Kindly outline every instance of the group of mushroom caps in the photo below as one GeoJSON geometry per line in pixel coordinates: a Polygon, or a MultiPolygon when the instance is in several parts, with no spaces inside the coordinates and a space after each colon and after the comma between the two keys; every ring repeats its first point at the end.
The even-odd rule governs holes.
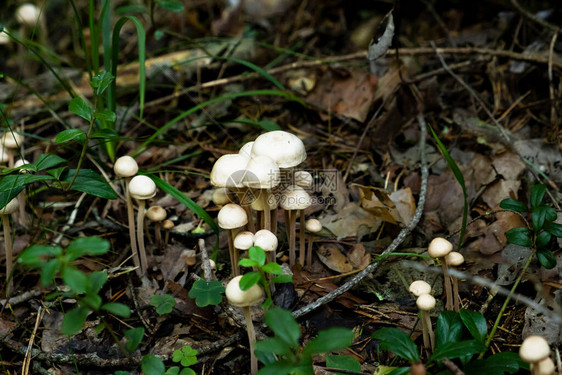
{"type": "Polygon", "coordinates": [[[276,234],[277,230],[277,212],[279,208],[284,209],[289,249],[289,264],[292,268],[296,263],[296,246],[297,240],[296,225],[298,216],[300,226],[299,263],[303,266],[310,266],[312,262],[311,234],[320,231],[322,227],[318,219],[310,219],[305,222],[304,210],[311,205],[311,198],[307,191],[312,185],[313,179],[309,172],[293,169],[306,159],[306,151],[303,143],[296,135],[283,131],[271,131],[258,136],[255,141],[246,143],[237,153],[222,155],[214,164],[210,176],[211,184],[217,188],[213,195],[213,201],[218,206],[222,206],[218,214],[218,226],[228,231],[228,244],[233,276],[239,275],[240,271],[238,267],[239,251],[246,250],[253,246],[258,246],[264,249],[268,254],[269,261],[275,261],[278,242],[276,234]],[[309,245],[307,250],[305,241],[309,236],[309,245]],[[256,218],[254,222],[254,211],[256,218]]]}
{"type": "Polygon", "coordinates": [[[139,274],[146,275],[148,265],[144,241],[144,220],[145,216],[154,222],[155,230],[155,240],[158,247],[162,245],[160,226],[163,222],[165,229],[174,224],[171,221],[165,220],[167,216],[165,209],[156,205],[152,206],[145,212],[146,201],[152,198],[156,195],[157,189],[153,180],[146,176],[142,175],[137,175],[138,169],[138,165],[134,158],[127,156],[122,156],[115,161],[114,170],[116,176],[124,179],[125,187],[125,199],[127,207],[129,232],[133,262],[139,274]],[[134,210],[132,200],[134,198],[138,204],[138,209],[136,221],[136,235],[135,228],[134,210]]]}

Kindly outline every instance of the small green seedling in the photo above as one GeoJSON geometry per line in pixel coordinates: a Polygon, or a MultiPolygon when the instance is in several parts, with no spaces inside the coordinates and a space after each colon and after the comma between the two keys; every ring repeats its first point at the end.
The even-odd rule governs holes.
{"type": "Polygon", "coordinates": [[[183,368],[179,366],[173,366],[167,369],[162,359],[154,355],[148,355],[144,356],[141,362],[141,369],[145,375],[196,375],[195,371],[188,367],[196,363],[197,361],[197,350],[194,349],[187,345],[181,348],[176,350],[173,352],[172,361],[176,363],[180,363],[183,368]]]}
{"type": "Polygon", "coordinates": [[[208,282],[204,280],[196,280],[189,292],[189,297],[195,298],[197,307],[204,307],[210,305],[217,305],[221,303],[222,299],[222,295],[225,291],[225,287],[218,281],[214,280],[208,282]]]}
{"type": "Polygon", "coordinates": [[[166,294],[162,295],[155,295],[151,297],[150,304],[156,308],[156,312],[160,315],[168,314],[172,311],[176,304],[176,302],[173,296],[166,294]]]}
{"type": "MultiPolygon", "coordinates": [[[[289,311],[279,308],[272,308],[265,314],[265,324],[275,333],[274,337],[257,342],[255,352],[256,356],[265,366],[258,371],[258,375],[280,375],[289,374],[314,375],[312,356],[321,353],[328,353],[349,347],[353,339],[353,331],[343,328],[331,328],[319,332],[316,338],[312,339],[302,349],[299,343],[301,333],[299,325],[293,316],[289,311]]],[[[346,357],[346,360],[330,358],[329,362],[337,368],[344,370],[356,371],[360,364],[353,357],[339,356],[337,357],[346,357]]]]}
{"type": "Polygon", "coordinates": [[[552,237],[562,237],[562,224],[554,223],[557,217],[556,211],[551,207],[543,203],[546,187],[543,183],[532,187],[530,197],[530,207],[521,201],[510,198],[504,199],[500,204],[501,208],[517,212],[522,214],[530,212],[531,220],[531,227],[519,227],[510,229],[506,233],[507,240],[511,243],[522,246],[535,248],[537,258],[540,264],[547,269],[553,269],[556,265],[556,260],[552,252],[548,248],[551,241],[552,237]]]}

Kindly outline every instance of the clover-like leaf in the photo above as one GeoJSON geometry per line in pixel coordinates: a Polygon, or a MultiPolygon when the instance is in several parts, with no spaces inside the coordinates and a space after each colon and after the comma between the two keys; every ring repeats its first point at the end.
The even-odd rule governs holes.
{"type": "Polygon", "coordinates": [[[189,345],[185,345],[180,349],[174,351],[172,359],[175,362],[180,362],[182,366],[187,367],[192,365],[197,362],[197,350],[193,349],[189,345]]]}
{"type": "Polygon", "coordinates": [[[200,307],[204,307],[210,305],[218,305],[222,300],[222,295],[225,291],[225,287],[218,281],[215,280],[208,282],[204,280],[197,280],[193,285],[189,293],[189,297],[194,298],[197,306],[200,307]]]}
{"type": "Polygon", "coordinates": [[[175,306],[176,302],[173,296],[166,294],[162,295],[153,295],[149,303],[156,308],[156,312],[160,315],[166,314],[171,312],[175,306]]]}

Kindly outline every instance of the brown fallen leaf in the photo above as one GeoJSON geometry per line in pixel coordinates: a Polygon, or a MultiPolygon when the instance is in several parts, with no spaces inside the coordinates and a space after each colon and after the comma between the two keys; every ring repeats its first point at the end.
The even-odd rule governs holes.
{"type": "MultiPolygon", "coordinates": [[[[296,290],[305,290],[309,296],[303,299],[306,304],[308,300],[314,300],[338,288],[338,285],[334,284],[331,280],[323,279],[313,280],[312,275],[306,271],[294,272],[293,278],[296,290]]],[[[359,304],[365,304],[366,301],[348,292],[345,292],[334,300],[336,302],[347,308],[354,308],[359,304]]]]}
{"type": "Polygon", "coordinates": [[[402,220],[395,204],[391,199],[387,191],[383,189],[375,187],[358,185],[361,197],[361,205],[366,211],[370,212],[384,221],[392,224],[396,224],[402,220]]]}
{"type": "Polygon", "coordinates": [[[338,238],[353,237],[357,235],[359,227],[363,226],[368,229],[369,234],[378,230],[382,222],[380,218],[360,207],[358,203],[353,202],[349,202],[343,209],[335,214],[327,215],[320,219],[322,225],[333,233],[338,238]]]}
{"type": "Polygon", "coordinates": [[[346,255],[343,254],[340,248],[337,244],[330,243],[328,244],[323,244],[318,248],[317,253],[320,260],[329,268],[335,271],[341,273],[345,273],[353,271],[353,267],[346,255]]]}
{"type": "Polygon", "coordinates": [[[350,262],[354,269],[362,270],[370,264],[371,258],[370,254],[366,253],[365,246],[361,243],[359,243],[354,245],[353,249],[348,253],[348,258],[350,262]]]}

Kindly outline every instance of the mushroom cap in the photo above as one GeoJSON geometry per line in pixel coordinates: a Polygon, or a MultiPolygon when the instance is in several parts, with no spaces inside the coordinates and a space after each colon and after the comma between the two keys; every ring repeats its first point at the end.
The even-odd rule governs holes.
{"type": "Polygon", "coordinates": [[[40,11],[34,4],[27,3],[20,6],[16,11],[16,20],[20,23],[28,27],[34,27],[40,15],[40,11]]]}
{"type": "Polygon", "coordinates": [[[262,229],[255,233],[254,246],[259,246],[265,251],[275,251],[278,246],[278,240],[275,234],[270,231],[266,229],[262,229]]]}
{"type": "Polygon", "coordinates": [[[430,294],[431,292],[431,285],[426,282],[422,280],[416,280],[410,284],[409,289],[410,292],[417,297],[418,297],[425,294],[430,294]]]}
{"type": "Polygon", "coordinates": [[[309,219],[305,222],[305,226],[306,230],[312,233],[317,233],[321,231],[322,230],[322,226],[321,222],[317,219],[309,219]]]}
{"type": "Polygon", "coordinates": [[[523,342],[520,348],[519,353],[522,360],[528,363],[536,363],[541,361],[549,356],[550,352],[550,348],[548,342],[541,336],[533,335],[527,337],[523,342]]]}
{"type": "Polygon", "coordinates": [[[131,177],[137,174],[138,170],[138,165],[134,158],[130,156],[122,156],[116,160],[114,166],[114,170],[115,174],[119,177],[131,177]]]}
{"type": "Polygon", "coordinates": [[[239,153],[240,154],[247,156],[249,159],[251,156],[252,149],[253,147],[254,141],[252,141],[245,144],[240,148],[239,153]]]}
{"type": "Polygon", "coordinates": [[[280,168],[288,168],[296,166],[306,159],[306,151],[303,142],[296,136],[290,133],[283,131],[272,131],[263,134],[257,137],[252,148],[252,157],[260,155],[264,155],[273,159],[280,168]]]}
{"type": "Polygon", "coordinates": [[[257,189],[270,189],[280,185],[281,180],[279,167],[273,159],[264,155],[258,155],[250,158],[246,167],[246,174],[244,178],[244,186],[257,189]]]}
{"type": "Polygon", "coordinates": [[[236,204],[230,203],[223,206],[220,210],[218,214],[218,224],[220,228],[227,229],[232,229],[239,228],[247,224],[248,218],[245,210],[240,206],[236,204]]]}
{"type": "Polygon", "coordinates": [[[249,156],[240,154],[226,154],[216,160],[211,171],[210,177],[210,181],[212,185],[217,187],[236,188],[244,187],[243,181],[245,174],[246,166],[249,160],[249,156]]]}
{"type": "Polygon", "coordinates": [[[6,204],[6,206],[0,210],[0,215],[7,215],[12,214],[19,210],[19,202],[17,198],[18,197],[14,198],[6,204]]]}
{"type": "Polygon", "coordinates": [[[146,176],[142,175],[137,175],[130,180],[129,187],[129,192],[131,196],[136,199],[142,200],[146,200],[151,198],[156,195],[156,186],[153,180],[146,176]]]}
{"type": "Polygon", "coordinates": [[[8,154],[6,149],[0,144],[0,163],[7,163],[9,160],[8,154]]]}
{"type": "Polygon", "coordinates": [[[280,206],[285,210],[301,210],[305,209],[311,205],[311,200],[309,194],[301,187],[294,185],[288,187],[282,194],[280,202],[280,206]]]}
{"type": "Polygon", "coordinates": [[[10,38],[6,32],[8,30],[4,27],[3,31],[1,32],[0,33],[0,45],[7,45],[11,42],[10,38]]]}
{"type": "Polygon", "coordinates": [[[1,140],[0,141],[3,147],[9,149],[16,149],[21,146],[24,140],[24,137],[20,134],[10,131],[3,133],[1,140]]]}
{"type": "Polygon", "coordinates": [[[241,290],[239,285],[240,279],[243,277],[240,275],[235,277],[227,284],[225,292],[226,297],[231,305],[239,307],[247,307],[256,305],[260,303],[263,297],[263,291],[261,287],[257,284],[255,284],[246,291],[241,290]]]}
{"type": "Polygon", "coordinates": [[[550,375],[554,374],[555,370],[555,366],[553,360],[549,357],[546,358],[537,363],[531,363],[530,365],[530,369],[531,373],[538,375],[550,375]]]}
{"type": "Polygon", "coordinates": [[[439,258],[444,257],[452,251],[453,247],[451,243],[447,240],[443,238],[438,237],[433,239],[430,243],[428,247],[428,252],[431,257],[435,258],[439,258]]]}
{"type": "Polygon", "coordinates": [[[428,294],[423,294],[417,297],[416,304],[419,309],[423,311],[428,311],[434,308],[436,303],[435,299],[432,295],[428,294]]]}
{"type": "Polygon", "coordinates": [[[445,256],[445,261],[447,265],[454,266],[458,266],[464,263],[464,259],[463,255],[458,252],[451,251],[448,255],[445,256]]]}
{"type": "Polygon", "coordinates": [[[174,223],[170,220],[167,219],[163,221],[162,226],[165,230],[169,230],[175,227],[174,223]]]}
{"type": "Polygon", "coordinates": [[[301,170],[299,171],[295,171],[293,175],[295,185],[305,188],[310,188],[313,183],[313,179],[312,174],[306,171],[301,170]]]}
{"type": "MultiPolygon", "coordinates": [[[[18,159],[14,164],[14,168],[18,168],[28,164],[30,164],[32,163],[25,159],[18,159]]],[[[24,169],[20,169],[19,172],[22,173],[28,173],[28,170],[24,169]]]]}
{"type": "Polygon", "coordinates": [[[211,270],[216,270],[216,263],[213,259],[209,259],[209,262],[211,270]]]}
{"type": "Polygon", "coordinates": [[[218,188],[213,191],[212,200],[217,206],[221,206],[228,203],[232,202],[232,197],[230,192],[228,188],[223,187],[219,188],[218,188]]]}
{"type": "Polygon", "coordinates": [[[146,217],[150,220],[154,222],[160,222],[166,219],[167,215],[166,211],[163,207],[156,205],[155,206],[151,206],[147,211],[146,213],[146,217]]]}
{"type": "Polygon", "coordinates": [[[248,231],[243,231],[239,233],[238,233],[234,239],[233,243],[235,248],[241,250],[246,250],[253,246],[254,244],[254,235],[252,232],[248,231]]]}

